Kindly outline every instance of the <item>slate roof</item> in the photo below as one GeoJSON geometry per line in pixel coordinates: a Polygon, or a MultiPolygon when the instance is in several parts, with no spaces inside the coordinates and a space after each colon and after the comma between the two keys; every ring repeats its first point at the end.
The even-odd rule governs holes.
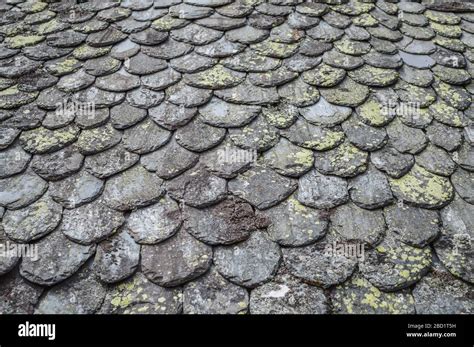
{"type": "Polygon", "coordinates": [[[36,245],[39,257],[0,256],[0,313],[473,313],[474,141],[472,97],[474,93],[474,15],[472,2],[445,2],[253,0],[91,0],[85,3],[8,0],[0,2],[0,242],[5,246],[36,245]],[[365,245],[364,259],[341,254],[327,255],[328,245],[365,245]]]}

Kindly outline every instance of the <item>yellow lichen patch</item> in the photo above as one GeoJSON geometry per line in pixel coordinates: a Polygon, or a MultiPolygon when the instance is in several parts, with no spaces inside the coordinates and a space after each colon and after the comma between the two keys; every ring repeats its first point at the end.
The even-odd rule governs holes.
{"type": "Polygon", "coordinates": [[[32,153],[44,153],[59,149],[76,140],[79,129],[73,125],[56,130],[50,130],[42,127],[23,132],[20,137],[20,142],[25,150],[32,153]]]}
{"type": "Polygon", "coordinates": [[[317,67],[311,70],[304,72],[302,75],[303,80],[307,83],[313,85],[323,87],[331,87],[336,85],[340,83],[344,78],[346,74],[345,70],[337,68],[332,67],[323,63],[317,67]]]}
{"type": "Polygon", "coordinates": [[[435,103],[430,106],[429,110],[432,116],[438,121],[453,127],[462,127],[466,125],[466,120],[463,113],[452,107],[447,104],[441,100],[435,103]]]}
{"type": "Polygon", "coordinates": [[[466,109],[470,104],[472,98],[466,90],[460,87],[452,86],[446,83],[436,79],[433,87],[438,95],[450,105],[458,109],[466,109]]]}
{"type": "Polygon", "coordinates": [[[322,136],[320,139],[309,141],[305,141],[301,146],[305,147],[320,151],[325,151],[331,149],[335,147],[343,141],[345,136],[343,132],[339,131],[335,131],[327,129],[322,129],[322,136]]]}
{"type": "Polygon", "coordinates": [[[24,22],[27,24],[32,25],[45,22],[55,17],[56,13],[52,11],[46,10],[28,15],[24,18],[24,22]]]}
{"type": "Polygon", "coordinates": [[[356,16],[361,14],[370,12],[376,6],[372,3],[366,3],[358,1],[354,1],[349,4],[339,4],[342,2],[338,1],[334,1],[334,3],[340,3],[337,5],[331,7],[336,11],[347,15],[356,16]]]}
{"type": "Polygon", "coordinates": [[[230,88],[235,86],[241,83],[245,77],[244,73],[239,73],[229,69],[219,64],[207,70],[193,74],[186,75],[186,83],[193,86],[203,88],[215,89],[230,88]]]}
{"type": "Polygon", "coordinates": [[[298,44],[291,44],[281,43],[268,40],[251,46],[251,48],[263,55],[278,58],[285,58],[290,56],[294,54],[298,48],[298,44]]]}
{"type": "Polygon", "coordinates": [[[68,57],[68,58],[60,60],[56,62],[46,66],[46,68],[51,74],[55,75],[60,76],[74,72],[78,69],[81,65],[80,61],[72,57],[68,57]]]}
{"type": "Polygon", "coordinates": [[[0,27],[0,34],[2,34],[5,36],[13,36],[18,35],[24,32],[26,28],[23,22],[16,22],[18,23],[9,24],[1,26],[0,27]]]}
{"type": "Polygon", "coordinates": [[[311,167],[314,163],[314,159],[312,151],[304,149],[302,149],[302,150],[290,156],[291,157],[293,158],[295,163],[299,165],[307,167],[311,167]]]}
{"type": "Polygon", "coordinates": [[[349,72],[349,76],[358,82],[366,85],[380,87],[391,85],[395,83],[398,79],[399,75],[395,70],[391,69],[387,69],[374,67],[367,65],[353,71],[349,72]]]}
{"type": "Polygon", "coordinates": [[[32,92],[28,93],[20,91],[16,85],[10,87],[0,91],[0,109],[9,109],[21,106],[30,102],[34,100],[38,96],[38,92],[32,92]]]}
{"type": "Polygon", "coordinates": [[[414,300],[411,294],[405,291],[396,293],[387,293],[381,291],[360,275],[356,274],[347,282],[335,288],[332,301],[334,306],[335,312],[339,313],[360,314],[403,314],[414,313],[414,300]]]}
{"type": "Polygon", "coordinates": [[[187,21],[183,19],[172,17],[168,15],[166,15],[153,21],[152,26],[155,29],[161,31],[169,31],[175,29],[177,29],[183,26],[187,23],[187,21]]]}
{"type": "Polygon", "coordinates": [[[17,87],[17,85],[13,86],[0,92],[0,97],[12,96],[18,93],[19,93],[19,91],[17,87]]]}
{"type": "Polygon", "coordinates": [[[427,107],[436,101],[436,95],[431,88],[424,88],[400,81],[399,81],[395,87],[399,94],[401,100],[406,103],[416,103],[419,107],[423,108],[427,107]]]}
{"type": "Polygon", "coordinates": [[[378,25],[378,20],[376,19],[371,15],[367,13],[366,13],[354,18],[353,21],[354,25],[365,27],[373,27],[378,25]]]}
{"type": "Polygon", "coordinates": [[[27,1],[21,5],[21,7],[25,12],[30,13],[35,13],[40,12],[47,8],[48,4],[44,2],[38,1],[27,1]]]}
{"type": "Polygon", "coordinates": [[[9,48],[16,49],[21,49],[21,48],[34,45],[44,40],[44,36],[38,35],[19,35],[5,39],[5,43],[9,48]]]}
{"type": "Polygon", "coordinates": [[[242,0],[239,2],[243,5],[248,6],[255,6],[260,4],[264,2],[264,0],[242,0]]]}
{"type": "Polygon", "coordinates": [[[86,60],[103,56],[109,53],[111,49],[111,46],[107,47],[93,47],[86,44],[79,46],[72,53],[75,58],[81,60],[86,60]]]}
{"type": "Polygon", "coordinates": [[[449,272],[456,276],[464,279],[472,283],[473,278],[472,271],[472,265],[473,261],[471,255],[471,250],[470,248],[466,250],[453,248],[446,248],[436,247],[435,243],[436,252],[442,262],[449,272]]]}
{"type": "Polygon", "coordinates": [[[349,38],[344,38],[334,43],[334,45],[340,52],[351,55],[361,55],[368,52],[370,50],[370,46],[368,43],[347,39],[349,38]]]}
{"type": "Polygon", "coordinates": [[[111,303],[113,306],[117,306],[121,308],[124,308],[130,305],[131,301],[131,294],[128,294],[124,296],[117,296],[112,299],[111,303]]]}
{"type": "Polygon", "coordinates": [[[400,199],[414,204],[421,207],[435,208],[443,206],[449,202],[453,196],[453,188],[448,178],[435,175],[429,172],[420,166],[414,165],[410,172],[398,179],[390,178],[389,179],[392,190],[396,197],[400,199]]]}
{"type": "Polygon", "coordinates": [[[137,273],[132,277],[117,285],[112,286],[104,301],[103,309],[103,313],[141,314],[148,313],[158,314],[169,313],[177,313],[182,301],[182,294],[179,292],[165,289],[152,283],[141,273],[137,273]]]}
{"type": "Polygon", "coordinates": [[[347,106],[354,107],[358,106],[364,102],[368,97],[370,92],[368,87],[364,85],[355,82],[351,78],[346,78],[343,82],[336,87],[332,88],[321,89],[321,93],[323,96],[329,103],[341,106],[347,106]]]}
{"type": "Polygon", "coordinates": [[[410,272],[407,270],[402,270],[401,272],[400,270],[400,275],[405,278],[409,278],[410,276],[410,272]]]}
{"type": "Polygon", "coordinates": [[[462,31],[460,27],[459,26],[451,25],[445,25],[433,22],[431,22],[430,25],[433,30],[440,35],[450,38],[458,38],[462,35],[462,31]]]}
{"type": "MultiPolygon", "coordinates": [[[[464,52],[465,48],[465,47],[464,43],[460,40],[459,39],[449,38],[438,35],[433,39],[433,43],[434,43],[445,48],[459,52],[464,52]]],[[[460,70],[463,71],[465,70],[460,70]]]]}
{"type": "Polygon", "coordinates": [[[0,77],[0,91],[3,90],[4,90],[14,85],[15,83],[15,81],[11,79],[0,77]]]}
{"type": "Polygon", "coordinates": [[[303,215],[304,217],[308,217],[313,215],[314,210],[313,210],[302,204],[296,199],[292,196],[288,199],[288,208],[290,213],[295,214],[303,215]]]}
{"type": "Polygon", "coordinates": [[[357,113],[363,122],[373,126],[382,126],[387,124],[393,117],[390,117],[390,110],[375,99],[371,98],[359,107],[357,109],[357,113]]]}
{"type": "Polygon", "coordinates": [[[266,119],[268,123],[278,128],[286,128],[290,126],[294,121],[297,116],[297,109],[293,110],[285,109],[270,106],[263,110],[263,114],[266,119]]]}
{"type": "Polygon", "coordinates": [[[428,18],[431,22],[432,21],[442,24],[447,24],[454,25],[460,23],[461,19],[456,15],[452,13],[444,12],[436,12],[431,10],[427,10],[426,12],[425,10],[424,16],[428,18]]]}
{"type": "Polygon", "coordinates": [[[51,34],[52,33],[61,30],[65,27],[65,24],[59,21],[59,20],[55,18],[47,22],[41,24],[36,28],[36,32],[43,35],[51,34]]]}
{"type": "Polygon", "coordinates": [[[315,167],[323,173],[345,177],[352,177],[367,170],[367,165],[368,153],[360,150],[347,141],[341,144],[337,147],[328,151],[322,152],[315,152],[315,167]]]}
{"type": "Polygon", "coordinates": [[[407,245],[395,239],[394,235],[389,233],[382,242],[375,250],[375,253],[366,258],[364,262],[360,264],[360,268],[364,276],[375,286],[381,289],[390,291],[404,288],[420,280],[430,267],[432,255],[430,246],[422,249],[407,245]]]}
{"type": "Polygon", "coordinates": [[[310,105],[316,103],[319,99],[320,95],[318,89],[306,83],[302,79],[298,79],[293,81],[278,88],[278,93],[284,100],[290,104],[301,107],[310,105]]]}

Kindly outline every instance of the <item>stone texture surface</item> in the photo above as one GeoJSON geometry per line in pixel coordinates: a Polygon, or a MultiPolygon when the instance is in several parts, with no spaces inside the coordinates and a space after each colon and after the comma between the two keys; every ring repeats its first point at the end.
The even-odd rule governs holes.
{"type": "Polygon", "coordinates": [[[312,243],[322,237],[325,233],[329,224],[321,212],[316,209],[305,206],[292,196],[284,202],[275,207],[269,209],[265,211],[265,215],[270,219],[271,223],[268,227],[268,233],[271,239],[283,246],[300,246],[312,243]]]}
{"type": "Polygon", "coordinates": [[[390,293],[384,292],[375,287],[368,281],[359,275],[354,275],[351,280],[335,288],[331,297],[335,309],[335,313],[342,314],[414,314],[415,310],[414,299],[412,295],[405,291],[401,291],[396,293],[390,293]]]}
{"type": "Polygon", "coordinates": [[[147,279],[142,272],[137,272],[135,275],[118,284],[113,285],[108,289],[102,305],[98,313],[105,314],[177,314],[182,312],[182,290],[178,288],[168,289],[155,284],[147,279]]]}
{"type": "Polygon", "coordinates": [[[277,244],[273,242],[262,232],[254,232],[248,239],[236,245],[222,246],[216,248],[214,258],[215,264],[219,273],[232,282],[248,288],[253,288],[270,280],[276,274],[281,258],[281,253],[277,244]]]}
{"type": "Polygon", "coordinates": [[[173,237],[163,242],[156,245],[148,245],[142,246],[141,255],[143,272],[151,281],[160,285],[168,287],[179,285],[198,277],[203,274],[209,269],[212,259],[212,248],[197,240],[183,230],[173,237]]]}
{"type": "Polygon", "coordinates": [[[40,238],[46,235],[55,229],[61,221],[62,210],[62,206],[54,201],[52,198],[46,195],[28,206],[17,210],[9,210],[4,213],[2,219],[2,226],[8,238],[17,242],[29,242],[40,238]]]}
{"type": "Polygon", "coordinates": [[[405,244],[397,240],[394,235],[389,233],[381,243],[374,249],[370,251],[365,255],[365,259],[359,265],[362,275],[365,278],[376,287],[384,291],[396,291],[400,289],[408,287],[414,283],[418,282],[428,271],[431,265],[432,253],[430,247],[420,248],[416,248],[405,244]]]}
{"type": "Polygon", "coordinates": [[[37,242],[38,252],[38,258],[34,257],[28,257],[23,259],[20,268],[21,275],[28,280],[34,283],[45,286],[50,286],[58,283],[74,275],[79,268],[92,256],[95,250],[95,245],[81,245],[69,240],[60,231],[56,231],[37,242]]]}
{"type": "Polygon", "coordinates": [[[98,279],[93,270],[89,262],[70,278],[48,290],[40,300],[35,311],[36,314],[93,314],[99,309],[106,294],[106,286],[98,279]],[[71,301],[71,297],[77,299],[71,301]]]}
{"type": "Polygon", "coordinates": [[[196,280],[185,285],[183,292],[183,312],[186,314],[242,314],[247,313],[249,304],[249,295],[245,289],[228,281],[217,272],[213,267],[208,273],[196,280]]]}
{"type": "Polygon", "coordinates": [[[250,301],[250,314],[328,314],[328,301],[323,291],[318,288],[298,281],[288,275],[282,275],[277,277],[271,282],[265,284],[252,291],[250,301]]]}
{"type": "Polygon", "coordinates": [[[328,252],[329,248],[332,247],[333,242],[337,242],[337,238],[333,235],[329,235],[325,239],[312,245],[307,246],[300,248],[286,248],[282,250],[284,263],[292,275],[311,285],[324,288],[328,288],[332,286],[343,282],[350,277],[356,268],[357,260],[356,258],[349,257],[343,254],[340,255],[335,252],[328,252]]]}
{"type": "Polygon", "coordinates": [[[75,242],[82,244],[91,244],[96,243],[114,234],[117,230],[124,222],[123,214],[112,209],[99,200],[94,201],[71,210],[67,209],[63,212],[63,217],[61,223],[60,229],[67,237],[75,242]]]}
{"type": "Polygon", "coordinates": [[[426,1],[346,0],[303,1],[299,0],[123,0],[74,2],[7,0],[0,8],[0,245],[38,245],[40,258],[9,256],[0,258],[0,297],[0,313],[175,314],[181,313],[328,314],[472,313],[473,255],[472,251],[474,144],[472,128],[474,17],[454,6],[426,1]],[[365,260],[327,255],[339,243],[348,249],[364,245],[365,260]]]}
{"type": "Polygon", "coordinates": [[[183,213],[184,223],[183,228],[192,235],[203,242],[213,245],[226,244],[232,244],[247,239],[251,233],[259,228],[265,227],[267,223],[256,215],[251,205],[240,199],[229,198],[205,210],[189,207],[185,207],[183,213]]]}
{"type": "Polygon", "coordinates": [[[97,250],[94,261],[94,266],[100,280],[106,283],[114,283],[122,281],[134,273],[138,267],[140,260],[140,246],[134,242],[134,241],[128,233],[122,231],[118,233],[98,244],[97,250]]]}
{"type": "Polygon", "coordinates": [[[180,210],[177,203],[167,196],[164,196],[154,204],[137,210],[132,212],[126,222],[125,228],[135,241],[140,244],[153,244],[158,243],[170,237],[176,233],[182,224],[182,219],[180,210]]]}

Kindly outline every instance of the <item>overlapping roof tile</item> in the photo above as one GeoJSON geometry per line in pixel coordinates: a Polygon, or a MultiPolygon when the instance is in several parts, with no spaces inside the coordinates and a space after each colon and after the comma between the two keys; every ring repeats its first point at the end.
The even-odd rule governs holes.
{"type": "Polygon", "coordinates": [[[90,0],[77,5],[75,0],[8,0],[0,6],[0,244],[15,247],[27,245],[37,249],[37,260],[26,254],[0,256],[0,313],[188,313],[271,313],[393,313],[473,313],[473,187],[474,8],[470,2],[447,1],[347,0],[108,0],[90,0]],[[337,245],[362,253],[358,255],[334,252],[337,245]]]}

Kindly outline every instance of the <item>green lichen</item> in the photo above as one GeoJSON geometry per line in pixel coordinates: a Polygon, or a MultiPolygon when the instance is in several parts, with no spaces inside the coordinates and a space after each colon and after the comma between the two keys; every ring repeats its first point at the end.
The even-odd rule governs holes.
{"type": "Polygon", "coordinates": [[[388,69],[373,67],[369,65],[366,65],[358,69],[350,72],[349,71],[349,76],[355,80],[363,84],[371,86],[381,87],[388,86],[393,84],[398,81],[399,76],[398,72],[392,69],[388,69]]]}
{"type": "Polygon", "coordinates": [[[305,141],[302,145],[307,148],[309,148],[320,151],[325,151],[333,148],[340,144],[344,139],[345,136],[343,132],[339,131],[335,131],[327,129],[323,129],[322,135],[319,139],[310,141],[305,141]]]}
{"type": "Polygon", "coordinates": [[[288,110],[284,108],[275,107],[269,106],[263,110],[263,115],[270,125],[274,126],[278,128],[286,128],[293,124],[293,123],[297,117],[297,114],[288,110]]]}
{"type": "Polygon", "coordinates": [[[38,35],[19,35],[5,39],[5,43],[9,48],[16,49],[20,49],[25,47],[34,45],[44,40],[45,38],[44,36],[38,35]]]}
{"type": "Polygon", "coordinates": [[[455,85],[465,84],[469,83],[471,79],[471,76],[468,71],[461,69],[445,67],[446,66],[436,65],[432,70],[437,77],[441,80],[450,84],[457,84],[455,85]]]}
{"type": "MultiPolygon", "coordinates": [[[[432,255],[430,247],[426,247],[422,249],[413,247],[405,244],[394,239],[392,234],[388,234],[382,243],[382,245],[376,248],[376,252],[380,254],[379,262],[372,266],[383,267],[385,276],[389,277],[388,281],[390,289],[401,288],[416,282],[422,278],[431,265],[431,261],[432,255]],[[379,250],[383,246],[383,252],[379,250]]],[[[375,278],[376,283],[380,281],[377,277],[382,275],[380,272],[375,278]]],[[[385,285],[383,279],[381,285],[385,285]]]]}
{"type": "Polygon", "coordinates": [[[295,164],[305,167],[312,167],[313,163],[314,163],[314,159],[312,151],[304,149],[300,151],[290,155],[290,157],[294,159],[295,164]]]}
{"type": "Polygon", "coordinates": [[[431,88],[424,88],[403,82],[400,82],[394,87],[398,89],[402,92],[401,100],[405,102],[418,104],[417,105],[422,108],[425,108],[432,104],[432,103],[436,101],[436,95],[431,88]]]}
{"type": "Polygon", "coordinates": [[[25,32],[26,28],[25,29],[25,24],[22,22],[16,22],[18,23],[9,24],[1,26],[0,27],[0,34],[2,34],[5,36],[9,37],[21,34],[25,32]]]}
{"type": "MultiPolygon", "coordinates": [[[[457,52],[464,52],[465,50],[465,46],[463,42],[461,40],[457,39],[449,38],[438,35],[433,39],[433,43],[434,43],[440,46],[457,52]]],[[[460,70],[463,71],[465,70],[460,70]]]]}
{"type": "Polygon", "coordinates": [[[76,59],[72,57],[68,57],[68,58],[58,61],[52,64],[47,66],[47,70],[53,74],[56,75],[60,76],[71,73],[75,71],[80,67],[81,63],[76,59]]]}
{"type": "Polygon", "coordinates": [[[442,24],[448,24],[452,25],[459,24],[461,20],[458,16],[452,13],[444,12],[436,12],[431,10],[427,10],[426,12],[425,10],[424,16],[428,18],[431,22],[432,21],[442,24]]]}
{"type": "Polygon", "coordinates": [[[307,106],[313,104],[319,100],[320,95],[318,89],[313,86],[309,85],[305,83],[301,80],[297,80],[290,83],[280,87],[278,90],[279,94],[284,100],[290,104],[295,105],[300,107],[307,106]]]}
{"type": "MultiPolygon", "coordinates": [[[[109,124],[105,126],[91,129],[83,130],[80,135],[78,139],[77,144],[80,148],[90,148],[92,143],[97,143],[97,141],[106,141],[106,139],[114,138],[116,130],[109,124]]],[[[130,173],[130,169],[123,174],[125,176],[130,173]]],[[[149,124],[144,125],[140,125],[143,127],[149,126],[149,124]]]]}
{"type": "Polygon", "coordinates": [[[0,77],[0,91],[4,90],[14,85],[15,83],[15,81],[11,79],[0,77]]]}
{"type": "Polygon", "coordinates": [[[367,165],[368,153],[360,150],[348,142],[344,142],[334,149],[321,153],[315,152],[316,162],[315,166],[324,173],[328,174],[332,174],[344,177],[352,177],[367,170],[367,165]]]}
{"type": "Polygon", "coordinates": [[[204,88],[215,89],[230,88],[235,86],[241,83],[245,76],[242,74],[233,72],[232,70],[226,68],[219,64],[210,69],[190,75],[187,80],[190,84],[199,87],[204,88]]]}
{"type": "Polygon", "coordinates": [[[22,9],[29,13],[35,13],[40,12],[47,8],[48,4],[44,2],[38,1],[28,1],[23,4],[22,9]]]}
{"type": "Polygon", "coordinates": [[[334,311],[338,313],[361,314],[403,314],[414,313],[414,300],[411,294],[407,292],[387,293],[381,291],[360,275],[355,275],[347,282],[342,285],[335,288],[333,298],[334,311]]]}
{"type": "Polygon", "coordinates": [[[344,38],[334,43],[334,45],[337,49],[343,53],[351,55],[361,55],[368,52],[370,49],[370,45],[364,42],[362,42],[351,40],[347,38],[344,38]]]}
{"type": "Polygon", "coordinates": [[[444,100],[450,105],[458,109],[464,109],[468,105],[472,98],[465,90],[459,87],[455,87],[448,84],[437,79],[433,85],[433,86],[439,96],[444,100]]]}
{"type": "Polygon", "coordinates": [[[358,1],[354,1],[349,4],[341,4],[341,0],[332,0],[330,3],[338,4],[336,6],[332,6],[332,8],[336,11],[347,15],[356,16],[361,14],[370,12],[376,6],[372,3],[358,1]]]}
{"type": "Polygon", "coordinates": [[[243,5],[248,6],[256,6],[264,2],[264,0],[242,0],[239,2],[243,5]]]}
{"type": "Polygon", "coordinates": [[[63,29],[65,24],[61,22],[57,19],[55,18],[45,23],[40,24],[36,29],[36,30],[39,34],[44,35],[50,34],[63,29]]]}
{"type": "Polygon", "coordinates": [[[26,24],[35,24],[47,21],[56,16],[56,13],[52,11],[46,10],[44,11],[27,15],[24,20],[26,24]]]}
{"type": "Polygon", "coordinates": [[[0,98],[2,97],[11,96],[15,95],[19,93],[19,91],[16,84],[15,86],[13,86],[0,92],[0,98]]]}
{"type": "Polygon", "coordinates": [[[326,100],[330,103],[341,106],[346,106],[355,107],[361,104],[366,100],[369,95],[369,89],[367,86],[354,82],[351,78],[347,78],[340,84],[334,88],[327,89],[321,90],[321,93],[326,100]]]}
{"type": "Polygon", "coordinates": [[[0,91],[0,109],[9,109],[21,106],[29,103],[34,100],[38,96],[39,92],[31,92],[27,93],[19,90],[17,85],[15,85],[0,91]]]}

